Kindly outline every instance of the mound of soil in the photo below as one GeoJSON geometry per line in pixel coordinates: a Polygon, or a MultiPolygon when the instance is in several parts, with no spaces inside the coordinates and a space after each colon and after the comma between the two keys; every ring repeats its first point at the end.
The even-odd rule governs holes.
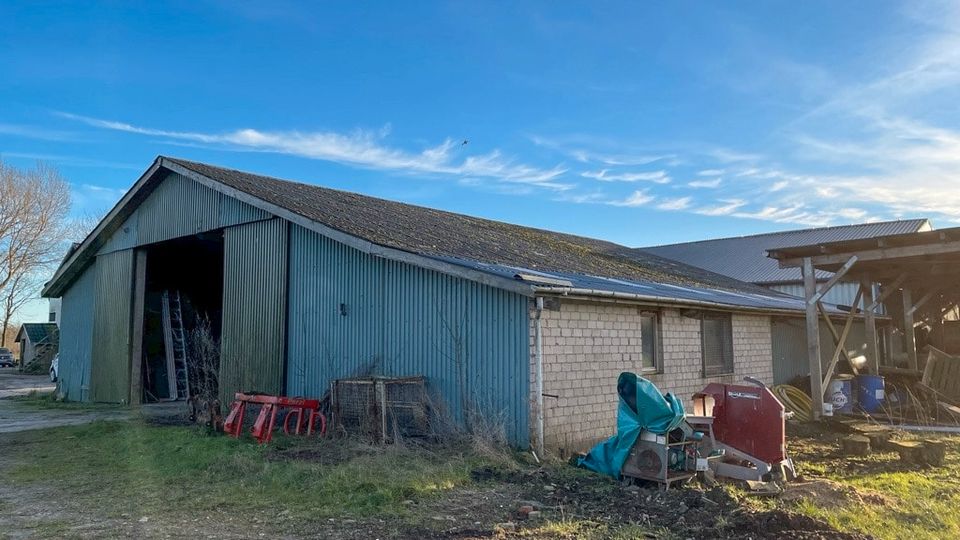
{"type": "Polygon", "coordinates": [[[863,539],[867,536],[838,531],[826,523],[803,515],[783,510],[754,511],[720,487],[705,490],[696,484],[679,489],[660,491],[658,487],[621,486],[601,475],[571,475],[567,477],[551,477],[545,469],[525,474],[514,480],[526,487],[524,494],[525,498],[539,501],[545,509],[560,508],[568,515],[583,516],[613,526],[620,524],[633,524],[654,530],[662,527],[679,537],[719,539],[863,539]]]}

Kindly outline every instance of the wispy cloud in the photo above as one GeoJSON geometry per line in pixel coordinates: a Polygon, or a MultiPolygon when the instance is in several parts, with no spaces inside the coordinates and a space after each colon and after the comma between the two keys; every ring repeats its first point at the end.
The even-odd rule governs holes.
{"type": "Polygon", "coordinates": [[[27,125],[4,123],[0,123],[0,136],[11,136],[23,138],[62,142],[69,141],[75,141],[80,139],[79,134],[69,131],[53,129],[42,127],[27,125]]]}
{"type": "Polygon", "coordinates": [[[581,173],[582,177],[608,182],[632,182],[647,181],[662,184],[670,183],[671,179],[666,171],[662,170],[646,172],[631,172],[611,173],[609,169],[603,169],[596,171],[585,171],[581,173]]]}
{"type": "Polygon", "coordinates": [[[663,200],[657,205],[657,209],[674,211],[685,210],[691,206],[692,198],[693,197],[688,196],[663,200]]]}
{"type": "Polygon", "coordinates": [[[358,130],[348,133],[325,131],[263,131],[249,128],[219,133],[211,133],[167,130],[138,126],[124,122],[100,119],[69,113],[58,113],[62,117],[97,128],[157,137],[173,141],[185,141],[240,150],[266,151],[375,169],[401,172],[489,178],[508,183],[518,183],[556,190],[570,189],[571,185],[557,180],[568,171],[563,167],[543,168],[522,163],[505,156],[498,150],[478,155],[469,155],[460,142],[448,139],[437,145],[418,152],[410,152],[385,145],[386,130],[377,131],[358,130]]]}
{"type": "Polygon", "coordinates": [[[95,159],[78,156],[23,152],[0,152],[0,159],[7,158],[47,162],[65,166],[78,167],[89,167],[134,170],[142,170],[143,166],[130,163],[126,163],[95,159]]]}
{"type": "Polygon", "coordinates": [[[697,171],[697,175],[700,176],[714,177],[722,175],[725,171],[722,169],[707,169],[703,170],[697,171]]]}
{"type": "Polygon", "coordinates": [[[695,213],[708,216],[724,216],[733,214],[739,209],[747,204],[747,201],[739,199],[720,199],[716,205],[701,207],[694,210],[695,213]]]}
{"type": "Polygon", "coordinates": [[[616,206],[631,207],[638,207],[643,206],[655,199],[656,198],[645,190],[637,190],[624,199],[608,201],[608,204],[616,206]]]}
{"type": "Polygon", "coordinates": [[[688,182],[687,186],[694,188],[716,188],[720,186],[722,182],[722,178],[716,178],[711,180],[696,180],[688,182]]]}

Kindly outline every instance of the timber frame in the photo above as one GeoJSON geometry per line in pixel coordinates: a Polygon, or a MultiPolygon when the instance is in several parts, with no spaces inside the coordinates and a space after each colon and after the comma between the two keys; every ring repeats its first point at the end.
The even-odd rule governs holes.
{"type": "MultiPolygon", "coordinates": [[[[879,374],[880,367],[876,320],[879,306],[883,307],[902,327],[907,369],[919,371],[915,328],[920,324],[932,327],[943,324],[945,315],[956,312],[960,303],[960,227],[938,230],[769,250],[768,256],[777,260],[781,268],[800,267],[804,278],[806,307],[808,351],[811,377],[811,395],[822,397],[842,353],[847,356],[843,346],[855,313],[862,310],[866,328],[866,367],[872,374],[879,374]],[[830,288],[841,280],[860,282],[857,299],[848,316],[842,332],[838,332],[829,319],[825,317],[837,348],[825,369],[820,355],[818,313],[822,311],[821,299],[830,288]],[[817,270],[833,272],[834,276],[818,288],[815,274],[817,270]]],[[[815,405],[813,412],[815,418],[819,418],[823,410],[815,405]]],[[[858,372],[853,360],[846,358],[854,372],[858,372]]]]}

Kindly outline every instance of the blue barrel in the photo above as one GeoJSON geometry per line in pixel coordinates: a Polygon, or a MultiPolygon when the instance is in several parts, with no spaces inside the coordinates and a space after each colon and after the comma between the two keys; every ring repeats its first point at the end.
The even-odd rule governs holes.
{"type": "Polygon", "coordinates": [[[826,395],[826,401],[832,403],[834,414],[851,414],[854,409],[853,377],[849,375],[839,375],[830,380],[826,395]]]}
{"type": "Polygon", "coordinates": [[[855,380],[857,400],[860,409],[868,413],[873,413],[879,410],[885,399],[885,394],[884,377],[877,375],[862,374],[857,376],[855,380]]]}

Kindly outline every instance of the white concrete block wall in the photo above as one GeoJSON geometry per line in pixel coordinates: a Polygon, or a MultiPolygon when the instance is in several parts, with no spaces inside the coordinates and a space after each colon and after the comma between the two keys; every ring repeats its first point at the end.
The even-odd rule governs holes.
{"type": "MultiPolygon", "coordinates": [[[[730,375],[704,378],[702,372],[700,320],[682,316],[677,309],[654,309],[622,304],[561,300],[559,310],[543,310],[542,315],[544,375],[544,393],[558,397],[544,397],[545,441],[547,448],[567,452],[582,451],[615,433],[617,403],[616,384],[620,372],[633,371],[653,381],[662,392],[670,392],[682,399],[687,410],[692,413],[692,395],[711,381],[738,382],[747,374],[770,384],[773,378],[770,317],[761,315],[732,314],[734,373],[730,375]],[[641,373],[640,313],[659,310],[662,352],[660,373],[641,373]]],[[[531,429],[535,429],[534,317],[531,313],[531,429]]]]}

